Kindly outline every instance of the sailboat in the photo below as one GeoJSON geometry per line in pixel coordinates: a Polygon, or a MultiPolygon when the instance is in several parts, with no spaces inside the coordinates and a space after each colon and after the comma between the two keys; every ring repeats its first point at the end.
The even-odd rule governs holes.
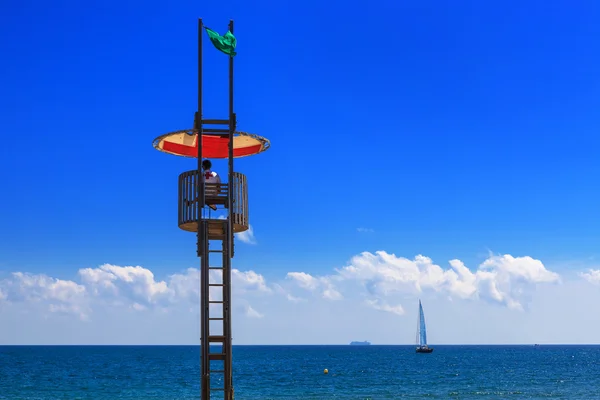
{"type": "Polygon", "coordinates": [[[419,298],[419,313],[417,327],[417,335],[416,340],[417,344],[416,351],[418,353],[433,353],[433,348],[427,346],[427,339],[425,319],[422,304],[419,298]]]}

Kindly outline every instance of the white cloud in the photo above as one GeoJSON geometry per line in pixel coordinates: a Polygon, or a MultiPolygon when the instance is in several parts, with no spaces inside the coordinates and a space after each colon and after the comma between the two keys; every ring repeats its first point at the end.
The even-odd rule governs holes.
{"type": "Polygon", "coordinates": [[[343,297],[341,293],[334,287],[329,277],[322,277],[316,278],[309,274],[302,272],[290,272],[285,276],[302,288],[312,292],[319,292],[323,298],[331,300],[341,300],[343,297]]]}
{"type": "Polygon", "coordinates": [[[287,272],[287,277],[293,280],[295,280],[298,285],[303,288],[311,291],[317,289],[319,286],[319,280],[315,278],[311,275],[303,272],[287,272]]]}
{"type": "MultiPolygon", "coordinates": [[[[600,270],[581,271],[575,281],[564,278],[546,268],[542,262],[527,256],[491,255],[476,268],[469,269],[461,260],[450,260],[445,268],[435,264],[430,258],[420,255],[410,259],[380,251],[373,253],[365,252],[352,257],[347,264],[322,275],[299,271],[292,271],[270,279],[255,271],[232,270],[233,309],[236,343],[343,343],[362,338],[381,343],[409,342],[414,336],[417,298],[423,298],[432,340],[474,342],[523,341],[523,335],[545,335],[546,330],[536,326],[555,326],[550,332],[559,332],[562,325],[552,322],[557,318],[592,329],[600,329],[591,315],[571,316],[564,310],[563,303],[600,301],[600,291],[585,282],[600,283],[600,270]],[[480,321],[472,331],[454,321],[476,318],[480,321]],[[313,323],[320,320],[317,330],[313,323]],[[556,310],[563,310],[558,318],[556,310]]],[[[112,343],[122,343],[117,331],[131,343],[153,339],[155,344],[173,340],[196,343],[198,336],[199,271],[192,268],[158,278],[156,273],[141,266],[121,266],[105,264],[98,267],[81,269],[74,280],[59,279],[45,275],[17,272],[0,281],[0,323],[4,326],[15,326],[16,331],[0,331],[0,342],[19,343],[38,332],[45,332],[47,323],[57,321],[55,336],[64,342],[80,336],[97,343],[110,339],[112,343]],[[56,319],[57,314],[76,316],[56,319]],[[72,332],[72,336],[64,336],[65,328],[72,332]],[[77,319],[87,319],[84,325],[77,319]]],[[[211,281],[221,281],[219,270],[210,270],[211,281]]],[[[553,333],[546,337],[571,339],[566,330],[563,336],[553,333]]],[[[211,292],[212,300],[221,296],[211,292]]]]}
{"type": "Polygon", "coordinates": [[[238,288],[242,292],[246,292],[250,290],[261,292],[269,293],[272,291],[267,285],[265,279],[262,275],[250,270],[251,271],[245,271],[243,272],[236,269],[232,269],[232,286],[238,288]]]}
{"type": "Polygon", "coordinates": [[[264,316],[264,315],[255,310],[252,306],[248,305],[246,309],[246,316],[248,316],[250,318],[263,318],[264,316]]]}
{"type": "Polygon", "coordinates": [[[257,244],[256,238],[255,238],[253,229],[252,225],[249,225],[249,229],[243,232],[237,233],[235,235],[239,240],[245,243],[250,244],[257,244]]]}
{"type": "Polygon", "coordinates": [[[182,302],[186,302],[192,304],[196,304],[200,301],[199,288],[199,284],[200,280],[199,269],[195,268],[189,268],[183,273],[177,273],[170,276],[168,286],[176,296],[173,296],[174,299],[182,302]]]}
{"type": "MultiPolygon", "coordinates": [[[[254,233],[252,225],[249,225],[248,229],[245,231],[237,233],[234,234],[237,239],[244,243],[253,245],[257,244],[257,241],[255,236],[254,233]]],[[[220,215],[216,218],[219,219],[226,219],[226,215],[220,215]]]]}
{"type": "Polygon", "coordinates": [[[388,312],[399,315],[404,315],[405,311],[401,305],[391,306],[386,301],[379,299],[368,299],[364,302],[374,309],[383,311],[388,312]]]}
{"type": "MultiPolygon", "coordinates": [[[[372,308],[400,315],[404,313],[403,305],[397,302],[399,294],[415,296],[425,292],[442,293],[450,298],[475,300],[480,299],[503,305],[511,309],[523,310],[532,288],[536,285],[561,282],[558,274],[547,270],[541,262],[530,257],[490,256],[473,272],[459,260],[450,260],[447,270],[433,263],[432,259],[420,255],[411,260],[381,251],[374,253],[364,252],[352,258],[346,266],[335,270],[333,274],[322,276],[314,276],[305,272],[289,272],[283,282],[268,284],[263,276],[253,271],[232,270],[232,289],[237,296],[282,295],[291,303],[301,303],[308,300],[300,295],[295,288],[311,293],[324,300],[341,301],[347,296],[356,297],[356,293],[372,308]]],[[[0,283],[0,299],[11,302],[46,302],[49,312],[75,313],[84,318],[88,317],[91,305],[107,307],[126,307],[138,311],[150,309],[167,309],[180,305],[195,306],[199,301],[199,274],[197,269],[190,268],[183,272],[170,275],[164,280],[157,280],[152,271],[140,266],[120,266],[105,264],[95,268],[86,268],[79,270],[80,283],[18,272],[0,283]]],[[[591,283],[600,280],[598,270],[580,274],[591,283]]],[[[221,271],[211,270],[211,282],[222,282],[221,271]]],[[[217,299],[218,291],[211,292],[212,299],[217,299]]],[[[257,316],[256,312],[248,311],[247,315],[257,316]]]]}
{"type": "Polygon", "coordinates": [[[343,299],[343,298],[342,294],[333,287],[334,286],[330,284],[329,283],[323,292],[323,298],[331,300],[339,300],[343,299]]]}
{"type": "Polygon", "coordinates": [[[303,298],[297,297],[293,295],[280,284],[276,283],[272,285],[276,293],[285,297],[289,301],[293,303],[296,303],[305,302],[308,300],[303,298]]]}
{"type": "Polygon", "coordinates": [[[173,290],[165,281],[156,281],[153,273],[149,270],[140,266],[127,266],[123,267],[109,264],[104,264],[97,268],[87,268],[79,270],[79,274],[83,283],[88,287],[94,295],[112,299],[112,300],[125,299],[132,301],[143,307],[165,304],[171,301],[174,295],[173,290]]]}
{"type": "Polygon", "coordinates": [[[600,269],[590,269],[586,272],[582,272],[578,274],[587,281],[593,284],[600,285],[600,269]]]}
{"type": "Polygon", "coordinates": [[[84,320],[88,318],[89,310],[86,298],[86,287],[71,281],[52,278],[42,274],[37,275],[19,272],[14,272],[11,277],[1,282],[0,287],[1,296],[0,300],[18,303],[28,303],[34,305],[45,305],[48,312],[61,314],[70,313],[75,314],[84,320]]]}
{"type": "Polygon", "coordinates": [[[559,275],[547,270],[541,262],[530,257],[491,256],[480,265],[478,271],[472,272],[459,260],[450,260],[450,268],[445,269],[433,263],[430,258],[418,254],[413,260],[396,256],[382,250],[375,253],[364,252],[352,258],[347,266],[336,270],[336,274],[318,277],[302,272],[291,272],[286,275],[300,287],[313,292],[320,290],[326,298],[340,299],[343,295],[332,285],[343,286],[356,283],[363,288],[365,294],[368,298],[367,303],[376,309],[398,314],[403,312],[401,305],[393,306],[388,305],[386,298],[399,294],[409,294],[416,295],[425,291],[431,291],[462,299],[482,299],[507,306],[512,309],[522,310],[530,289],[537,284],[560,283],[559,275]],[[329,293],[336,293],[333,297],[326,296],[329,293]]]}
{"type": "MultiPolygon", "coordinates": [[[[9,303],[22,303],[29,304],[42,303],[47,305],[47,311],[54,313],[77,314],[83,319],[89,318],[92,308],[120,307],[137,311],[156,309],[166,310],[182,304],[196,308],[199,302],[199,269],[189,268],[183,273],[172,274],[165,280],[156,280],[154,274],[149,270],[140,266],[120,266],[105,264],[97,268],[85,268],[79,270],[80,283],[68,280],[55,279],[42,274],[38,275],[18,272],[12,274],[11,278],[0,281],[0,300],[9,303]]],[[[237,296],[252,293],[271,293],[271,289],[267,286],[263,276],[252,271],[240,271],[232,268],[232,290],[237,296]]],[[[220,271],[211,269],[211,280],[222,280],[220,271]]],[[[211,292],[210,295],[214,298],[215,293],[211,292]]],[[[251,317],[259,315],[254,312],[251,317]]]]}

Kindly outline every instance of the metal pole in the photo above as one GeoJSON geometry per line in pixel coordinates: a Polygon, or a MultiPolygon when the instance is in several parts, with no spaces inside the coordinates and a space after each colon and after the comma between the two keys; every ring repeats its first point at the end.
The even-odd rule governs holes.
{"type": "MultiPolygon", "coordinates": [[[[234,170],[233,145],[234,134],[236,127],[236,123],[234,109],[234,57],[229,55],[229,149],[228,156],[229,162],[228,181],[231,189],[233,186],[233,174],[234,170]]],[[[228,200],[229,212],[230,217],[228,221],[229,227],[229,233],[231,237],[228,250],[230,257],[233,253],[233,229],[231,215],[233,211],[233,191],[229,190],[228,200]]],[[[229,30],[234,35],[234,21],[230,19],[229,30]]]]}
{"type": "Polygon", "coordinates": [[[209,329],[208,310],[209,286],[208,263],[207,234],[205,225],[202,220],[202,211],[205,202],[204,193],[204,176],[202,172],[202,79],[202,37],[203,23],[200,17],[198,23],[198,109],[196,115],[194,126],[197,137],[197,146],[198,192],[196,198],[198,199],[197,208],[198,206],[197,218],[198,222],[197,233],[197,251],[200,258],[200,302],[201,360],[201,400],[210,400],[210,391],[209,361],[208,357],[209,351],[209,329]]]}
{"type": "MultiPolygon", "coordinates": [[[[202,372],[201,385],[201,400],[210,400],[210,362],[209,355],[210,351],[209,332],[209,300],[209,288],[208,284],[209,280],[209,265],[208,240],[203,241],[203,254],[201,258],[201,266],[202,270],[201,277],[201,285],[203,289],[203,294],[200,301],[205,305],[203,309],[203,317],[201,323],[202,328],[201,347],[202,372]]],[[[202,223],[203,234],[206,239],[208,236],[207,224],[202,223]]]]}
{"type": "MultiPolygon", "coordinates": [[[[225,369],[226,373],[225,380],[225,387],[228,391],[225,395],[225,400],[233,400],[232,356],[231,308],[231,258],[233,254],[234,238],[233,222],[232,218],[233,208],[233,189],[234,157],[233,149],[234,145],[233,141],[236,128],[236,123],[234,109],[234,59],[232,55],[229,58],[229,142],[228,155],[229,163],[228,180],[229,184],[228,201],[229,210],[227,234],[228,236],[227,265],[224,282],[225,296],[227,300],[225,314],[225,340],[226,352],[225,369]]],[[[233,35],[234,31],[234,21],[230,20],[229,26],[229,30],[233,35]]]]}
{"type": "MultiPolygon", "coordinates": [[[[202,106],[202,78],[203,66],[202,53],[203,23],[201,17],[198,21],[198,99],[198,110],[196,114],[194,127],[197,135],[197,160],[199,190],[198,197],[198,215],[199,221],[201,216],[200,214],[205,204],[204,179],[202,172],[202,134],[203,126],[202,115],[203,111],[202,106]]],[[[198,239],[200,242],[202,233],[201,229],[198,229],[198,239]]],[[[198,246],[200,250],[200,243],[198,246]]]]}

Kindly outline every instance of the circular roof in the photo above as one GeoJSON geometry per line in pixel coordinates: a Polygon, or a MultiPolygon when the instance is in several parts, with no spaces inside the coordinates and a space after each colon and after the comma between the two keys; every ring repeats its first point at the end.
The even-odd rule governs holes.
{"type": "MultiPolygon", "coordinates": [[[[162,152],[179,156],[197,158],[198,144],[196,131],[192,130],[180,130],[162,135],[153,140],[153,147],[162,152]]],[[[238,158],[258,154],[267,150],[270,146],[270,142],[266,138],[253,134],[242,132],[234,132],[233,147],[234,158],[238,158]]],[[[202,154],[203,158],[221,159],[228,158],[228,154],[229,140],[228,135],[224,136],[205,134],[202,137],[202,154]]]]}

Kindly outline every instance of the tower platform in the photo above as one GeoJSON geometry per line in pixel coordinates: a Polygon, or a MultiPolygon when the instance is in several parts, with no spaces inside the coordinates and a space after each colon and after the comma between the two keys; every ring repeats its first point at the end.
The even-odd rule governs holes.
{"type": "MultiPolygon", "coordinates": [[[[201,176],[196,169],[182,173],[179,177],[178,216],[178,225],[181,230],[197,233],[198,229],[198,219],[206,219],[208,224],[209,239],[219,239],[224,233],[219,219],[203,218],[201,208],[198,203],[198,195],[201,176]]],[[[232,223],[234,233],[242,232],[249,229],[249,217],[247,185],[247,180],[244,174],[233,172],[233,183],[205,183],[205,204],[217,208],[228,208],[228,201],[229,191],[232,190],[232,208],[229,213],[232,223]]]]}

